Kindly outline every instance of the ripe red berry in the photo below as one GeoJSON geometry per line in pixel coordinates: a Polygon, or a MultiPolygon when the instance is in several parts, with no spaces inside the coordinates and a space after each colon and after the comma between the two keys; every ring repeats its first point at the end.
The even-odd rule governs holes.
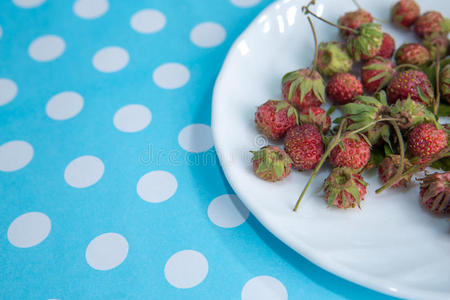
{"type": "Polygon", "coordinates": [[[314,71],[311,75],[311,69],[301,69],[288,73],[282,77],[282,91],[283,99],[293,104],[296,108],[301,109],[320,105],[325,102],[324,93],[325,85],[322,76],[318,72],[314,71]]]}
{"type": "Polygon", "coordinates": [[[447,31],[445,24],[445,19],[441,13],[436,11],[428,11],[418,18],[415,23],[414,28],[415,33],[420,37],[423,38],[436,32],[439,33],[447,31]]]}
{"type": "MultiPolygon", "coordinates": [[[[368,12],[362,9],[354,11],[345,13],[344,15],[339,18],[338,23],[340,25],[352,28],[352,29],[356,29],[358,27],[362,24],[366,23],[370,23],[374,20],[373,19],[372,15],[368,12]]],[[[341,29],[340,32],[341,33],[343,37],[347,37],[352,34],[352,32],[347,30],[341,29]]]]}
{"type": "MultiPolygon", "coordinates": [[[[400,164],[400,155],[389,155],[380,163],[378,167],[378,172],[379,178],[384,184],[390,179],[396,175],[400,164]]],[[[407,187],[411,180],[412,174],[406,178],[403,178],[397,182],[390,186],[393,188],[400,187],[400,186],[407,187]]],[[[412,166],[408,159],[404,158],[404,170],[405,170],[412,166]]]]}
{"type": "Polygon", "coordinates": [[[383,37],[382,41],[381,46],[378,51],[373,54],[369,56],[363,53],[361,55],[361,59],[363,60],[367,60],[373,57],[376,57],[391,58],[395,50],[395,41],[392,36],[387,33],[383,33],[383,37]]]}
{"type": "Polygon", "coordinates": [[[417,19],[420,15],[420,8],[418,4],[413,0],[400,0],[392,7],[391,12],[391,19],[395,24],[400,26],[407,27],[411,26],[417,19]]]}
{"type": "Polygon", "coordinates": [[[450,214],[450,172],[446,172],[444,173],[435,173],[428,175],[424,178],[420,179],[421,182],[420,187],[420,196],[423,204],[426,209],[433,213],[438,214],[450,214]]]}
{"type": "Polygon", "coordinates": [[[395,75],[388,85],[387,92],[388,100],[389,104],[394,104],[398,100],[402,100],[407,99],[409,95],[412,100],[419,102],[428,106],[432,103],[434,96],[433,88],[430,81],[425,73],[421,71],[417,70],[406,70],[395,75]]]}
{"type": "Polygon", "coordinates": [[[447,145],[447,137],[446,133],[444,129],[437,129],[435,125],[431,123],[424,123],[413,128],[413,129],[408,136],[407,141],[407,148],[411,155],[422,158],[419,163],[424,163],[430,160],[433,156],[437,154],[444,149],[447,145]]]}
{"type": "Polygon", "coordinates": [[[329,81],[326,87],[326,94],[331,100],[337,104],[342,105],[346,104],[352,101],[355,97],[363,94],[363,87],[360,81],[353,75],[349,73],[342,73],[338,74],[335,74],[329,81]]]}
{"type": "Polygon", "coordinates": [[[338,146],[334,147],[330,154],[329,159],[332,165],[339,167],[348,167],[354,169],[358,169],[362,168],[366,165],[370,158],[370,147],[368,143],[363,138],[356,136],[352,136],[344,139],[342,143],[338,146]]]}
{"type": "Polygon", "coordinates": [[[255,115],[255,121],[257,128],[269,138],[274,140],[278,140],[283,138],[287,131],[298,124],[298,117],[296,109],[286,101],[269,100],[263,104],[264,105],[259,106],[255,115]]]}
{"type": "Polygon", "coordinates": [[[314,169],[322,157],[324,150],[324,145],[321,134],[317,128],[317,127],[311,124],[305,124],[291,128],[287,133],[284,142],[284,146],[285,150],[293,161],[293,167],[299,170],[309,170],[314,169]]]}
{"type": "Polygon", "coordinates": [[[329,115],[328,115],[326,111],[319,107],[311,107],[309,108],[304,108],[304,109],[300,111],[300,123],[303,124],[313,124],[324,134],[328,132],[331,126],[331,119],[329,115]]]}
{"type": "Polygon", "coordinates": [[[386,86],[395,74],[394,65],[389,59],[378,57],[376,57],[366,62],[363,66],[361,73],[362,83],[365,89],[368,93],[373,94],[381,89],[386,86]]]}
{"type": "Polygon", "coordinates": [[[429,51],[425,47],[420,44],[414,43],[407,43],[400,46],[396,53],[395,58],[397,65],[406,64],[421,65],[426,63],[430,59],[430,55],[429,51]]]}

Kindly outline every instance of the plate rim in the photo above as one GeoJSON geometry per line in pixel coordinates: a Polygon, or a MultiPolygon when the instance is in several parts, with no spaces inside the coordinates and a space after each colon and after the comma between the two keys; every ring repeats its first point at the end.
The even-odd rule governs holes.
{"type": "Polygon", "coordinates": [[[389,286],[389,281],[375,276],[366,275],[366,273],[359,272],[342,265],[336,265],[333,261],[326,257],[319,255],[313,255],[314,249],[309,246],[301,240],[295,242],[286,234],[270,225],[261,215],[256,208],[257,206],[246,200],[242,195],[241,190],[233,179],[229,175],[231,167],[223,161],[224,156],[218,132],[217,131],[219,126],[215,115],[220,113],[217,110],[218,95],[220,87],[223,81],[223,77],[230,64],[231,57],[238,48],[239,43],[243,40],[248,33],[257,23],[260,18],[269,11],[273,10],[277,6],[293,1],[291,0],[277,0],[264,8],[247,26],[234,41],[227,53],[215,82],[212,96],[211,119],[211,126],[214,143],[214,145],[220,165],[228,182],[236,194],[243,203],[261,224],[272,234],[281,241],[300,255],[324,270],[344,279],[362,286],[390,296],[414,299],[441,299],[446,297],[445,293],[425,291],[422,289],[416,289],[396,283],[394,288],[389,286]]]}

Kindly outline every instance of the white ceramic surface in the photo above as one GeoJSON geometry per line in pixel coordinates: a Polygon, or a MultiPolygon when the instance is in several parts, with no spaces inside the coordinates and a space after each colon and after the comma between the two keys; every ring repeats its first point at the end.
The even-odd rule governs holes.
{"type": "MultiPolygon", "coordinates": [[[[300,68],[310,66],[313,56],[313,41],[308,23],[300,8],[307,1],[295,0],[283,0],[274,3],[262,12],[236,41],[229,52],[214,88],[212,124],[216,150],[227,178],[239,197],[264,226],[293,249],[321,267],[342,277],[378,291],[400,297],[423,299],[450,299],[450,233],[448,220],[432,216],[423,210],[419,204],[417,184],[408,190],[392,190],[376,196],[373,192],[380,184],[374,171],[365,178],[370,184],[362,209],[339,210],[327,207],[320,189],[322,183],[327,174],[327,168],[319,173],[296,214],[291,210],[310,173],[295,172],[282,182],[273,184],[260,180],[252,173],[249,150],[257,149],[265,143],[265,139],[258,134],[253,122],[256,107],[269,99],[280,99],[280,79],[286,72],[300,68]]],[[[357,9],[350,0],[337,1],[323,0],[316,4],[316,11],[331,20],[335,20],[346,11],[357,9]]],[[[384,0],[372,1],[361,1],[361,4],[375,16],[386,19],[393,1],[384,0]]],[[[338,40],[337,30],[315,20],[319,41],[338,40]]],[[[432,2],[419,1],[422,11],[436,9],[449,13],[449,2],[441,0],[432,2]]],[[[415,39],[412,33],[402,33],[385,23],[382,28],[394,36],[398,44],[415,39]]]]}

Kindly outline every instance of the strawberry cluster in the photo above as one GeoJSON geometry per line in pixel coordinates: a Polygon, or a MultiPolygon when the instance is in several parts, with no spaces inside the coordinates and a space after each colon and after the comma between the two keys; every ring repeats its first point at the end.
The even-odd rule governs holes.
{"type": "Polygon", "coordinates": [[[415,173],[433,167],[446,172],[428,174],[421,179],[420,196],[424,207],[432,213],[450,213],[450,159],[448,139],[450,124],[442,124],[441,116],[450,116],[450,57],[448,51],[450,23],[439,11],[429,11],[421,14],[419,5],[413,0],[400,0],[391,7],[391,19],[394,24],[405,29],[412,29],[423,42],[402,44],[396,51],[395,41],[389,33],[383,32],[381,25],[375,22],[371,14],[363,9],[345,13],[336,24],[314,14],[309,8],[314,0],[302,8],[311,26],[315,43],[315,54],[312,66],[292,71],[283,76],[280,90],[283,100],[270,100],[258,107],[255,117],[256,127],[271,140],[284,145],[284,150],[276,146],[267,146],[258,151],[254,151],[253,166],[257,176],[268,181],[279,181],[291,174],[291,167],[299,171],[314,170],[294,209],[296,210],[310,183],[327,160],[332,170],[324,183],[324,196],[328,205],[343,208],[359,207],[367,192],[363,175],[366,170],[376,167],[382,185],[376,192],[381,192],[388,188],[408,187],[415,173]],[[319,44],[310,15],[338,28],[343,41],[326,41],[319,44]],[[331,120],[331,115],[337,107],[341,113],[340,117],[331,120]],[[332,105],[328,111],[320,107],[328,99],[332,105]]]}

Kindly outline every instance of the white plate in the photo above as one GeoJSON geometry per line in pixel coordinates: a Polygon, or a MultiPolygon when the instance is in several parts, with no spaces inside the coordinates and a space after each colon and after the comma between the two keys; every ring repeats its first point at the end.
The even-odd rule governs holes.
{"type": "MultiPolygon", "coordinates": [[[[285,243],[302,255],[323,268],[342,277],[370,288],[399,297],[430,299],[450,299],[450,237],[448,220],[431,216],[419,206],[418,187],[414,186],[407,190],[389,191],[375,197],[374,190],[380,185],[375,173],[365,177],[370,184],[366,198],[361,209],[340,210],[327,207],[319,188],[328,172],[326,167],[315,179],[297,213],[292,212],[292,208],[310,173],[295,172],[282,182],[274,184],[260,180],[252,173],[249,150],[257,149],[264,144],[264,138],[258,134],[253,120],[256,107],[269,99],[280,99],[280,80],[287,71],[310,66],[313,56],[313,41],[308,23],[300,8],[307,1],[293,0],[282,0],[274,3],[264,10],[235,42],[228,54],[215,86],[213,103],[212,124],[216,150],[227,178],[239,197],[264,226],[285,243]]],[[[323,0],[316,7],[327,18],[334,21],[345,12],[357,9],[350,0],[342,1],[323,0]]],[[[394,1],[379,0],[359,2],[376,17],[388,18],[390,8],[394,1]]],[[[337,30],[315,20],[319,41],[338,40],[337,30]]],[[[385,23],[383,29],[394,35],[397,45],[415,39],[412,33],[404,34],[385,23]]],[[[443,12],[449,12],[449,2],[439,0],[427,5],[427,1],[419,1],[423,11],[437,9],[443,12]]]]}

